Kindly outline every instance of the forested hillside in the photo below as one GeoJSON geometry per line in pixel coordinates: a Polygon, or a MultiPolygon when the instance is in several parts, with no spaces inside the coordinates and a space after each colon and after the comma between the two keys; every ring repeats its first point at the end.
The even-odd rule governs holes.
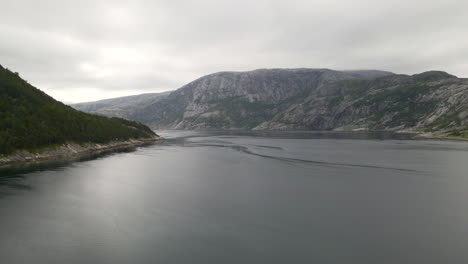
{"type": "Polygon", "coordinates": [[[0,154],[7,154],[19,149],[26,149],[31,150],[56,144],[62,144],[68,142],[83,143],[87,142],[104,143],[116,140],[124,140],[132,138],[148,138],[156,136],[154,132],[143,124],[119,118],[108,118],[80,112],[55,100],[43,92],[29,84],[16,73],[0,66],[0,154]]]}

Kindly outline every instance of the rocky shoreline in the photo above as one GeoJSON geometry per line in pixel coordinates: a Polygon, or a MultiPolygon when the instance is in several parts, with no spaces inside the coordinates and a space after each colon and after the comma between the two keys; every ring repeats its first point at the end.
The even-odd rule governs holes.
{"type": "Polygon", "coordinates": [[[418,139],[428,139],[433,140],[452,141],[468,141],[468,138],[464,137],[456,136],[451,136],[444,134],[425,133],[422,133],[418,134],[413,138],[418,139]]]}
{"type": "Polygon", "coordinates": [[[79,158],[79,157],[91,154],[97,154],[104,152],[140,146],[159,142],[165,139],[156,135],[155,137],[143,139],[132,139],[124,141],[114,141],[106,144],[88,143],[81,144],[73,143],[68,143],[52,147],[46,148],[42,151],[36,152],[32,152],[24,150],[17,151],[13,154],[5,156],[0,155],[0,167],[4,167],[32,163],[48,161],[79,158]]]}

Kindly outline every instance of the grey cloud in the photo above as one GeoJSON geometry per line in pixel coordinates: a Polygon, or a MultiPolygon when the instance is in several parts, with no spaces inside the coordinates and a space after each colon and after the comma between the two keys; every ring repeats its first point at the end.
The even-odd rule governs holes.
{"type": "Polygon", "coordinates": [[[464,33],[468,27],[468,2],[451,0],[378,1],[374,0],[343,1],[333,0],[305,1],[296,0],[284,1],[265,0],[253,1],[239,0],[235,1],[205,0],[123,1],[93,0],[72,1],[48,0],[3,0],[0,12],[2,23],[0,27],[0,64],[19,72],[29,81],[59,99],[69,101],[84,100],[93,100],[107,97],[111,94],[132,94],[140,92],[155,92],[175,89],[202,75],[217,71],[285,67],[325,67],[337,69],[380,69],[409,74],[435,69],[444,70],[459,76],[468,77],[468,36],[464,33]]]}

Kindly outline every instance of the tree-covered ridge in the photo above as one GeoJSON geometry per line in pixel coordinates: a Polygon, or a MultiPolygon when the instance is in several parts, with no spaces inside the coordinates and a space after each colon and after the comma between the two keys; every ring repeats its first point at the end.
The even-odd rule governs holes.
{"type": "Polygon", "coordinates": [[[89,114],[78,111],[57,101],[20,78],[18,74],[4,68],[0,64],[0,154],[7,154],[19,149],[35,149],[55,144],[62,144],[67,142],[86,143],[84,142],[105,143],[116,140],[126,140],[132,138],[149,138],[157,135],[143,124],[119,118],[108,118],[89,114]]]}

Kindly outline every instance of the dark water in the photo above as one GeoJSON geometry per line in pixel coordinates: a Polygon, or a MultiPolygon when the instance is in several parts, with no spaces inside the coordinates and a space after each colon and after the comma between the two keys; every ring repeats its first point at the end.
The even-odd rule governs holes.
{"type": "Polygon", "coordinates": [[[179,132],[160,133],[170,138],[164,143],[138,149],[132,152],[115,153],[87,161],[39,166],[35,168],[22,168],[0,172],[0,263],[360,263],[468,263],[468,144],[461,142],[419,141],[405,140],[405,135],[353,133],[179,132]]]}

